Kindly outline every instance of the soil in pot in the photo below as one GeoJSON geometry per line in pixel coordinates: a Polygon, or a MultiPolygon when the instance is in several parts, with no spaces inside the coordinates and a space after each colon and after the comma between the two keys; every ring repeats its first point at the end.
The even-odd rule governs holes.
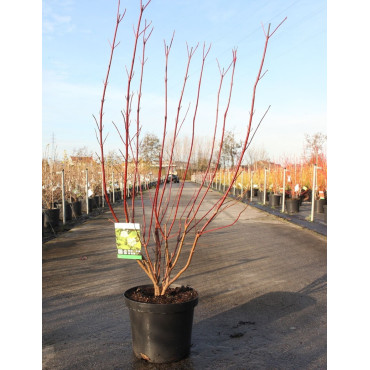
{"type": "Polygon", "coordinates": [[[170,288],[168,289],[166,294],[161,296],[154,296],[154,288],[151,286],[140,286],[134,290],[130,289],[126,295],[129,299],[140,302],[158,304],[165,304],[182,303],[187,302],[198,297],[197,292],[193,289],[189,287],[183,287],[185,286],[170,288]]]}
{"type": "Polygon", "coordinates": [[[155,297],[153,287],[151,286],[142,286],[132,288],[125,292],[124,296],[126,304],[129,310],[131,325],[133,351],[136,357],[146,360],[153,363],[168,363],[178,361],[188,356],[190,352],[193,317],[194,308],[198,302],[198,295],[196,291],[189,287],[182,287],[170,288],[166,295],[155,297]]]}

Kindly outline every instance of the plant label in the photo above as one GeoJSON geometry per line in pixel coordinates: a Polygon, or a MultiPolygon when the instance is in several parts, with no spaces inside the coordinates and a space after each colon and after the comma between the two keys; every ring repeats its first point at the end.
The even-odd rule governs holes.
{"type": "Polygon", "coordinates": [[[142,259],[141,251],[140,232],[140,224],[136,223],[115,223],[115,230],[117,253],[117,257],[127,259],[142,259]]]}

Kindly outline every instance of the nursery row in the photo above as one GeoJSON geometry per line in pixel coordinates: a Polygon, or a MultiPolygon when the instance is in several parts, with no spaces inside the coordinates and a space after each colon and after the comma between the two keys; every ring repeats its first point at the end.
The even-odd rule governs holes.
{"type": "MultiPolygon", "coordinates": [[[[282,193],[284,190],[293,197],[297,197],[309,189],[315,188],[315,197],[319,198],[326,193],[327,187],[327,173],[326,166],[321,166],[306,164],[292,164],[288,165],[284,168],[277,164],[268,164],[268,166],[254,169],[252,167],[247,170],[240,170],[236,179],[232,185],[233,188],[240,189],[244,191],[252,189],[262,190],[266,189],[267,192],[276,193],[282,193]]],[[[221,187],[224,191],[229,187],[234,176],[234,170],[218,170],[215,175],[212,173],[198,173],[191,178],[200,184],[204,178],[207,183],[212,181],[212,187],[221,190],[221,187]]]]}
{"type": "MultiPolygon", "coordinates": [[[[87,197],[78,197],[74,200],[70,201],[64,199],[64,207],[63,204],[63,199],[61,198],[51,204],[49,208],[42,208],[42,222],[43,228],[54,230],[58,228],[62,220],[63,223],[77,219],[84,214],[88,214],[97,209],[102,209],[108,205],[103,195],[94,195],[94,194],[87,197]]],[[[128,187],[126,198],[132,198],[132,194],[139,195],[141,191],[144,191],[155,186],[157,182],[146,182],[135,186],[135,193],[132,186],[128,187]]],[[[123,189],[118,188],[108,193],[108,197],[111,204],[122,201],[123,197],[123,189]]],[[[162,178],[161,182],[163,182],[162,178]]]]}
{"type": "Polygon", "coordinates": [[[244,202],[256,202],[262,205],[268,205],[273,208],[281,210],[282,213],[298,213],[302,202],[311,202],[311,222],[314,218],[314,213],[324,213],[326,219],[327,207],[327,195],[326,186],[322,185],[326,180],[321,177],[318,182],[318,170],[315,164],[312,169],[312,182],[306,181],[302,187],[297,181],[294,186],[291,179],[287,178],[287,170],[284,168],[280,177],[272,171],[266,169],[255,171],[241,171],[237,177],[235,182],[231,183],[230,178],[234,178],[232,171],[220,171],[216,173],[214,177],[209,174],[199,173],[193,176],[192,180],[206,187],[209,187],[222,193],[226,193],[230,187],[229,195],[244,202]],[[270,176],[266,175],[270,172],[270,176]]]}

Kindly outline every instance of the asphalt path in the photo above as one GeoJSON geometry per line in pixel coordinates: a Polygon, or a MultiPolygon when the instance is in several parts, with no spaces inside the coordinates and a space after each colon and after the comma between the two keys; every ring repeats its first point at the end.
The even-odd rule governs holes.
{"type": "MultiPolygon", "coordinates": [[[[178,282],[195,288],[199,294],[199,304],[195,309],[191,353],[188,358],[173,364],[155,365],[136,359],[132,353],[129,317],[123,298],[124,291],[133,286],[150,283],[135,261],[116,259],[114,231],[109,210],[43,244],[43,288],[42,351],[43,369],[305,369],[325,369],[327,356],[327,289],[327,264],[326,237],[249,205],[235,225],[230,228],[217,230],[200,238],[191,266],[178,282]]],[[[217,218],[210,228],[216,228],[232,222],[246,205],[237,203],[217,218]]],[[[201,214],[221,196],[217,191],[210,191],[201,214]]],[[[183,195],[185,200],[194,195],[195,183],[186,183],[183,195]]],[[[115,208],[122,217],[122,206],[118,204],[115,208]]],[[[182,184],[173,184],[174,191],[182,184]]],[[[145,201],[150,201],[146,192],[145,201]]]]}

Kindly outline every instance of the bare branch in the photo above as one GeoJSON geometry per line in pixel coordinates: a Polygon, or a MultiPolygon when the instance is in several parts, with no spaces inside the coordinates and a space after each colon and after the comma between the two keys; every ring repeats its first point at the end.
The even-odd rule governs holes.
{"type": "Polygon", "coordinates": [[[285,17],[281,23],[280,21],[280,23],[275,29],[269,36],[270,39],[272,36],[277,30],[287,19],[287,17],[285,17]]]}
{"type": "Polygon", "coordinates": [[[246,147],[246,149],[249,147],[259,127],[265,117],[271,106],[270,104],[269,106],[262,117],[255,130],[253,134],[246,147]]]}
{"type": "Polygon", "coordinates": [[[268,71],[267,69],[261,76],[259,79],[260,81],[268,71]]]}

